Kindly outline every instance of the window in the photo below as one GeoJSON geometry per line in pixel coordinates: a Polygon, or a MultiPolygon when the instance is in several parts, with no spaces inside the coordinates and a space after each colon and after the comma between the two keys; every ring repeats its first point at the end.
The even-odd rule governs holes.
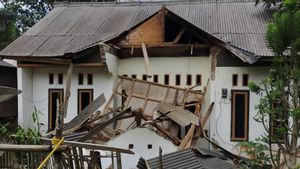
{"type": "Polygon", "coordinates": [[[249,124],[248,126],[249,110],[249,91],[237,90],[232,90],[232,94],[231,111],[231,141],[247,141],[248,139],[248,132],[249,124]]]}
{"type": "Polygon", "coordinates": [[[147,75],[145,74],[142,75],[142,80],[147,81],[147,75]]]}
{"type": "Polygon", "coordinates": [[[232,86],[237,86],[238,84],[238,75],[237,74],[233,74],[232,79],[232,86]]]}
{"type": "Polygon", "coordinates": [[[51,73],[49,75],[49,84],[54,84],[54,75],[55,74],[51,73]]]}
{"type": "Polygon", "coordinates": [[[84,81],[84,75],[81,73],[79,73],[78,76],[78,83],[79,85],[83,85],[84,81]]]}
{"type": "Polygon", "coordinates": [[[180,84],[181,86],[181,75],[177,74],[176,73],[175,80],[175,85],[179,86],[180,84]]]}
{"type": "Polygon", "coordinates": [[[153,77],[153,82],[158,83],[158,75],[156,73],[153,77]]]}
{"type": "Polygon", "coordinates": [[[169,85],[169,76],[170,75],[166,74],[164,76],[164,83],[165,85],[169,85]]]}
{"type": "Polygon", "coordinates": [[[248,86],[248,78],[249,78],[248,74],[243,74],[243,86],[248,86]]]}
{"type": "Polygon", "coordinates": [[[189,73],[186,77],[186,85],[190,86],[191,84],[192,86],[192,75],[190,74],[189,73]]]}
{"type": "Polygon", "coordinates": [[[78,113],[79,113],[90,104],[93,100],[93,89],[78,89],[78,113]]]}
{"type": "Polygon", "coordinates": [[[93,74],[90,74],[90,72],[87,76],[87,84],[89,85],[93,85],[93,74]]]}
{"type": "Polygon", "coordinates": [[[124,77],[128,77],[128,75],[126,74],[121,75],[124,77]]]}
{"type": "Polygon", "coordinates": [[[134,147],[134,145],[133,144],[129,144],[128,147],[129,149],[133,149],[134,147]]]}
{"type": "Polygon", "coordinates": [[[64,74],[60,73],[58,75],[58,84],[63,84],[63,75],[64,74]]]}
{"type": "Polygon", "coordinates": [[[132,74],[131,77],[135,79],[137,78],[137,75],[136,74],[132,74]]]}
{"type": "Polygon", "coordinates": [[[148,144],[147,147],[148,149],[152,149],[152,144],[148,144]]]}
{"type": "Polygon", "coordinates": [[[202,75],[198,74],[196,76],[196,84],[197,84],[201,85],[202,83],[202,75]]]}
{"type": "Polygon", "coordinates": [[[57,112],[58,114],[60,104],[62,104],[63,100],[63,89],[49,89],[48,94],[48,130],[51,131],[55,129],[56,120],[57,112]]]}

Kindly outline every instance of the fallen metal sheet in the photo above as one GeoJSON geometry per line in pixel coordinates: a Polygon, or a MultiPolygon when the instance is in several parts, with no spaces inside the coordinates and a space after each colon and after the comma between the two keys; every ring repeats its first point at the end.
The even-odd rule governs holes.
{"type": "Polygon", "coordinates": [[[98,98],[91,103],[84,109],[74,118],[68,123],[64,126],[63,131],[63,133],[70,133],[74,131],[80,127],[83,123],[91,117],[93,113],[101,107],[106,101],[104,94],[102,93],[98,98]]]}
{"type": "Polygon", "coordinates": [[[1,86],[0,87],[0,103],[8,100],[16,96],[21,93],[21,91],[17,89],[9,87],[1,86]]]}
{"type": "Polygon", "coordinates": [[[186,110],[179,106],[175,106],[167,103],[160,103],[157,109],[162,115],[163,116],[165,115],[181,126],[184,127],[191,124],[192,123],[198,126],[199,126],[199,118],[191,112],[187,110],[186,110]]]}

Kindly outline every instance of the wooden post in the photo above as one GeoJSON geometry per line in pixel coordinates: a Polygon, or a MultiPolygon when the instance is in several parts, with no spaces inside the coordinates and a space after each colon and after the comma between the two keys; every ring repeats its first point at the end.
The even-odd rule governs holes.
{"type": "MultiPolygon", "coordinates": [[[[58,139],[62,139],[63,126],[64,122],[64,116],[66,116],[67,112],[68,102],[70,95],[70,90],[72,75],[73,69],[73,65],[74,64],[70,63],[69,68],[67,73],[66,82],[66,89],[64,101],[63,105],[60,105],[60,108],[58,114],[58,118],[56,126],[56,131],[55,138],[58,139]]],[[[62,164],[62,154],[58,152],[54,154],[54,168],[55,168],[59,169],[63,167],[62,164]]]]}
{"type": "Polygon", "coordinates": [[[146,47],[145,43],[142,43],[142,50],[144,58],[145,64],[147,75],[148,76],[152,75],[151,74],[150,69],[150,63],[146,47]]]}
{"type": "Polygon", "coordinates": [[[120,152],[116,152],[117,162],[117,169],[122,169],[121,155],[120,152]]]}
{"type": "Polygon", "coordinates": [[[160,146],[159,148],[159,169],[163,169],[162,158],[162,150],[160,146]]]}

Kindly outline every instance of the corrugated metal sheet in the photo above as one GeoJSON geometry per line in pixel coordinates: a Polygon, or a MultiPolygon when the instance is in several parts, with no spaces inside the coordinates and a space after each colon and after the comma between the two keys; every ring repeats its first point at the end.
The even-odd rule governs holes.
{"type": "Polygon", "coordinates": [[[3,102],[8,100],[16,96],[21,93],[21,91],[17,89],[9,87],[1,86],[0,87],[0,102],[3,102]]]}
{"type": "Polygon", "coordinates": [[[219,2],[203,0],[199,2],[165,2],[125,3],[77,3],[63,4],[59,5],[35,25],[1,52],[0,55],[5,56],[28,56],[51,57],[61,56],[67,53],[80,51],[80,50],[103,41],[109,40],[128,30],[154,14],[165,4],[167,9],[196,26],[205,31],[226,42],[230,42],[233,46],[255,54],[258,56],[272,56],[272,52],[266,47],[265,39],[266,25],[271,19],[271,14],[266,12],[261,6],[256,7],[253,2],[234,2],[237,0],[230,0],[219,2]]]}
{"type": "MultiPolygon", "coordinates": [[[[163,168],[172,169],[222,169],[236,169],[236,167],[232,164],[225,160],[223,160],[217,157],[209,156],[202,156],[198,151],[191,148],[175,152],[168,154],[162,156],[162,162],[163,168]]],[[[143,160],[146,161],[140,160],[137,167],[140,169],[156,169],[159,168],[159,158],[158,157],[151,159],[147,160],[143,160]],[[146,163],[148,167],[149,168],[145,168],[145,167],[144,163],[146,163]]]]}
{"type": "Polygon", "coordinates": [[[187,110],[185,110],[181,107],[180,106],[176,106],[166,103],[160,103],[158,106],[157,110],[164,115],[168,117],[174,121],[178,124],[183,127],[190,125],[192,123],[198,126],[199,126],[199,118],[196,116],[191,112],[187,110]]]}
{"type": "Polygon", "coordinates": [[[66,133],[70,133],[78,129],[87,119],[91,117],[93,113],[103,105],[106,101],[104,94],[102,93],[100,96],[91,103],[84,109],[75,117],[68,123],[63,127],[63,132],[66,133]]]}

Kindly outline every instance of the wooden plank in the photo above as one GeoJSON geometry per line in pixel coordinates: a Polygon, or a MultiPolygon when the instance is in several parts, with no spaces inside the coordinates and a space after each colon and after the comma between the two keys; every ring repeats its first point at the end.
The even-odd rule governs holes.
{"type": "Polygon", "coordinates": [[[80,161],[80,165],[82,169],[84,168],[84,161],[83,156],[83,152],[81,147],[78,147],[78,152],[80,161]]]}
{"type": "MultiPolygon", "coordinates": [[[[165,135],[170,139],[172,140],[175,145],[179,145],[181,142],[178,138],[174,136],[169,132],[162,127],[155,123],[148,123],[150,124],[165,135]]],[[[143,114],[143,118],[146,122],[147,121],[147,117],[144,115],[143,114]]]]}
{"type": "Polygon", "coordinates": [[[75,169],[80,169],[80,166],[78,158],[77,148],[75,147],[72,148],[73,152],[73,157],[75,165],[75,169]]]}
{"type": "Polygon", "coordinates": [[[73,70],[73,65],[74,64],[70,63],[69,68],[67,73],[66,82],[66,88],[64,101],[63,112],[64,110],[63,115],[65,119],[67,115],[68,105],[69,98],[71,94],[70,95],[70,90],[72,78],[73,70]]]}
{"type": "Polygon", "coordinates": [[[147,71],[147,76],[150,76],[151,75],[150,68],[150,64],[149,57],[147,51],[147,49],[145,43],[142,43],[142,49],[145,63],[146,73],[147,71]]]}
{"type": "Polygon", "coordinates": [[[176,37],[173,41],[172,43],[175,44],[177,44],[180,39],[184,33],[185,31],[186,30],[182,28],[176,37]]]}
{"type": "MultiPolygon", "coordinates": [[[[52,150],[52,146],[50,145],[29,145],[13,144],[0,144],[0,151],[7,151],[24,152],[50,152],[52,150]]],[[[57,151],[64,151],[67,147],[68,146],[60,146],[57,151]]]]}
{"type": "Polygon", "coordinates": [[[121,155],[118,151],[116,154],[117,162],[117,169],[122,169],[121,155]]]}
{"type": "MultiPolygon", "coordinates": [[[[66,141],[65,139],[64,144],[67,145],[83,148],[87,149],[91,149],[107,151],[112,151],[128,154],[133,154],[135,153],[131,151],[131,150],[119,148],[106,146],[98,144],[88,143],[72,141],[66,141]]],[[[50,143],[51,141],[51,139],[45,138],[41,138],[41,140],[45,141],[50,143]]]]}
{"type": "Polygon", "coordinates": [[[201,121],[201,126],[203,126],[204,127],[212,111],[214,104],[214,102],[212,102],[209,107],[206,113],[201,121]]]}
{"type": "Polygon", "coordinates": [[[86,135],[77,141],[85,141],[91,138],[96,134],[112,123],[116,121],[120,118],[125,114],[131,112],[131,108],[127,108],[127,109],[121,112],[117,115],[105,122],[100,124],[101,125],[97,126],[91,131],[86,135]]]}

